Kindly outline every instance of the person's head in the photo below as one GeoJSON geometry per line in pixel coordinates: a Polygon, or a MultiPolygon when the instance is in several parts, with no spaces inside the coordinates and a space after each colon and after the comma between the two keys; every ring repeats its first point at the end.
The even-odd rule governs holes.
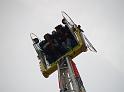
{"type": "Polygon", "coordinates": [[[61,24],[55,27],[55,28],[57,32],[61,33],[62,25],[61,24]]]}
{"type": "Polygon", "coordinates": [[[56,31],[52,31],[52,35],[55,35],[56,33],[56,31]]]}
{"type": "Polygon", "coordinates": [[[39,39],[38,38],[34,38],[33,41],[35,44],[39,43],[39,39]]]}
{"type": "Polygon", "coordinates": [[[54,28],[57,30],[62,28],[62,25],[61,24],[57,26],[54,28]]]}
{"type": "Polygon", "coordinates": [[[47,41],[48,41],[52,40],[52,36],[48,33],[44,35],[44,39],[47,41]]]}

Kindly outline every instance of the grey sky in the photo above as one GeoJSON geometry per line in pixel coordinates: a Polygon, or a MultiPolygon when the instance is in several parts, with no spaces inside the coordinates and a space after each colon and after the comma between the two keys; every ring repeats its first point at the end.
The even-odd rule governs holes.
{"type": "Polygon", "coordinates": [[[58,85],[57,72],[53,73],[47,80],[41,75],[38,62],[35,51],[32,44],[29,34],[32,32],[38,35],[42,40],[44,34],[48,32],[50,33],[54,28],[57,24],[60,24],[62,16],[61,15],[61,11],[65,11],[76,23],[81,25],[84,30],[86,35],[93,44],[98,51],[98,53],[94,53],[89,51],[87,53],[83,53],[74,59],[75,63],[76,63],[85,86],[87,92],[123,92],[124,90],[124,59],[123,55],[124,55],[123,49],[124,45],[123,37],[124,31],[124,0],[0,0],[0,48],[0,92],[59,92],[58,85]]]}

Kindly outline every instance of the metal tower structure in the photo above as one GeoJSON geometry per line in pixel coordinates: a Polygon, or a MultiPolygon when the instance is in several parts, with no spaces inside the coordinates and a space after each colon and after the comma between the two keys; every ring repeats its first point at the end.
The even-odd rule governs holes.
{"type": "Polygon", "coordinates": [[[62,62],[58,62],[57,67],[58,65],[58,76],[59,84],[60,92],[86,92],[79,74],[75,64],[71,59],[68,58],[70,57],[65,57],[60,60],[62,62]],[[77,72],[78,74],[76,74],[77,72]]]}

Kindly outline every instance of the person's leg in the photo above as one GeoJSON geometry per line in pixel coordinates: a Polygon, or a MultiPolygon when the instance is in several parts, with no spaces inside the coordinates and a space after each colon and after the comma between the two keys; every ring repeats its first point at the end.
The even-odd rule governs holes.
{"type": "Polygon", "coordinates": [[[73,47],[77,45],[78,44],[76,40],[74,39],[72,39],[71,41],[72,45],[71,43],[72,47],[73,47]]]}
{"type": "Polygon", "coordinates": [[[51,55],[47,55],[47,57],[46,58],[49,64],[52,64],[53,60],[52,56],[51,55]]]}
{"type": "Polygon", "coordinates": [[[72,44],[72,40],[69,38],[67,38],[66,43],[67,43],[67,47],[70,48],[71,48],[72,44]]]}
{"type": "Polygon", "coordinates": [[[67,48],[66,50],[65,47],[62,45],[58,45],[57,48],[57,50],[61,53],[59,54],[63,55],[67,52],[67,48]]]}

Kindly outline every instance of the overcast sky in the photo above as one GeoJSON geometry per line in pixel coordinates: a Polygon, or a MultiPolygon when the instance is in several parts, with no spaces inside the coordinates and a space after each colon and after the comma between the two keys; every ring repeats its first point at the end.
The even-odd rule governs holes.
{"type": "Polygon", "coordinates": [[[40,72],[39,66],[39,62],[37,58],[37,55],[32,45],[32,42],[29,35],[32,32],[39,36],[42,40],[45,33],[50,33],[54,28],[57,25],[61,23],[62,16],[61,15],[61,11],[65,11],[76,23],[81,25],[85,33],[96,49],[97,49],[98,53],[94,53],[89,51],[81,54],[74,59],[75,63],[76,63],[85,86],[87,92],[124,92],[124,47],[124,40],[123,42],[124,36],[124,0],[0,0],[0,92],[59,92],[57,72],[53,73],[48,79],[44,78],[40,72]]]}

